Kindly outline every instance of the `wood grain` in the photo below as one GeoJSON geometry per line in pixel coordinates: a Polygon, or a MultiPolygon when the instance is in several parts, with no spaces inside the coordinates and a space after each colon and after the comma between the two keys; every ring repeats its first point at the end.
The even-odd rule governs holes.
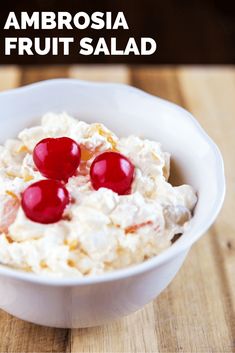
{"type": "Polygon", "coordinates": [[[47,79],[63,78],[68,76],[68,67],[64,66],[45,66],[41,67],[35,66],[30,66],[21,70],[21,85],[24,85],[47,79]]]}
{"type": "Polygon", "coordinates": [[[23,69],[7,67],[0,68],[0,90],[6,89],[44,79],[59,77],[69,77],[130,83],[151,93],[171,100],[190,110],[219,145],[224,155],[228,190],[224,207],[217,221],[209,231],[193,248],[180,272],[166,290],[153,302],[147,305],[143,310],[105,326],[96,328],[68,330],[45,328],[24,322],[0,311],[0,352],[118,352],[122,353],[137,352],[158,352],[162,353],[179,352],[206,353],[235,352],[235,346],[235,223],[233,213],[235,206],[235,165],[234,160],[235,140],[234,136],[235,122],[235,69],[231,67],[213,68],[179,67],[175,68],[137,67],[132,68],[123,66],[114,67],[94,66],[53,67],[39,68],[28,67],[23,69]]]}
{"type": "Polygon", "coordinates": [[[78,65],[74,66],[71,66],[69,70],[69,77],[84,80],[100,81],[111,82],[125,83],[129,83],[130,79],[129,80],[130,72],[130,71],[127,66],[123,65],[94,65],[90,66],[82,65],[78,65]]]}
{"type": "Polygon", "coordinates": [[[14,66],[0,66],[0,91],[4,91],[18,86],[20,85],[20,69],[14,66]]]}

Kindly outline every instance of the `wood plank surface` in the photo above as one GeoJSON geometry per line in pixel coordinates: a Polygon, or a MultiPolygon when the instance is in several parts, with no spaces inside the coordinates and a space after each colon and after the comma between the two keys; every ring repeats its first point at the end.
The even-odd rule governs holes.
{"type": "Polygon", "coordinates": [[[235,165],[234,161],[235,141],[234,135],[235,125],[235,67],[213,67],[209,68],[197,67],[127,67],[119,64],[117,67],[92,66],[56,66],[39,68],[31,67],[20,68],[14,67],[0,67],[0,91],[44,79],[59,77],[70,77],[102,81],[115,81],[129,83],[154,94],[178,103],[192,112],[220,147],[224,156],[228,189],[224,207],[219,217],[208,233],[194,246],[180,272],[166,290],[154,301],[138,312],[103,327],[69,330],[46,328],[24,322],[0,310],[0,352],[102,352],[106,353],[158,352],[163,353],[186,352],[210,353],[235,352],[235,218],[233,214],[235,207],[235,165]]]}

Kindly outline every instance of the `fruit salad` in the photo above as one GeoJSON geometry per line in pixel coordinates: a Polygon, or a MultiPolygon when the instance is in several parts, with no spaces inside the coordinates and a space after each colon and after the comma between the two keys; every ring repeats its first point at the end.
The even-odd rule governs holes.
{"type": "Polygon", "coordinates": [[[81,276],[97,275],[143,262],[156,255],[171,245],[173,241],[189,227],[193,210],[197,201],[196,193],[190,185],[183,185],[175,187],[168,182],[170,172],[170,154],[163,151],[159,143],[135,136],[120,138],[103,125],[98,123],[88,124],[72,117],[65,113],[60,114],[48,113],[42,117],[40,125],[25,129],[20,132],[17,139],[8,140],[0,149],[0,263],[18,269],[35,273],[39,275],[60,276],[81,276]]]}

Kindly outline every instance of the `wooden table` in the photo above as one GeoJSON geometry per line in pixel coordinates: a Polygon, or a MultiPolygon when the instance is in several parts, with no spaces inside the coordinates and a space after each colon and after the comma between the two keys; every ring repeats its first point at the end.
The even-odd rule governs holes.
{"type": "Polygon", "coordinates": [[[39,80],[57,77],[72,77],[84,79],[125,82],[141,88],[151,93],[171,100],[187,108],[195,115],[206,130],[219,145],[224,157],[226,169],[228,190],[224,207],[219,217],[208,233],[195,245],[178,275],[165,291],[154,301],[138,312],[104,327],[70,330],[41,327],[19,320],[0,310],[0,352],[115,352],[125,353],[136,352],[181,352],[186,353],[191,352],[206,353],[235,352],[235,186],[235,67],[181,67],[173,68],[110,66],[92,66],[54,67],[35,68],[0,67],[0,89],[4,90],[39,80]]]}

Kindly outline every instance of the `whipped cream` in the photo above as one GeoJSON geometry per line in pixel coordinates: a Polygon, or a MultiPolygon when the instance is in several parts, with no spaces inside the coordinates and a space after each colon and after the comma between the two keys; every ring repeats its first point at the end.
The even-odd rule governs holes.
{"type": "Polygon", "coordinates": [[[134,136],[119,138],[102,124],[88,124],[73,118],[64,113],[60,114],[49,113],[42,117],[41,125],[26,129],[19,133],[18,139],[6,141],[5,145],[0,147],[0,263],[30,272],[55,276],[79,276],[96,275],[142,262],[158,254],[164,249],[170,246],[175,235],[183,233],[188,226],[197,200],[196,193],[190,185],[174,187],[168,182],[170,171],[170,154],[163,151],[159,143],[134,136]],[[28,185],[45,178],[37,170],[33,162],[32,153],[36,144],[43,138],[68,136],[80,144],[82,151],[82,161],[76,175],[70,178],[66,186],[73,201],[67,206],[62,220],[53,224],[44,224],[33,222],[26,217],[20,205],[21,194],[28,185]],[[89,176],[89,168],[96,155],[107,150],[118,151],[128,157],[135,167],[135,173],[130,195],[119,195],[105,187],[95,191],[92,187],[89,176]]]}

